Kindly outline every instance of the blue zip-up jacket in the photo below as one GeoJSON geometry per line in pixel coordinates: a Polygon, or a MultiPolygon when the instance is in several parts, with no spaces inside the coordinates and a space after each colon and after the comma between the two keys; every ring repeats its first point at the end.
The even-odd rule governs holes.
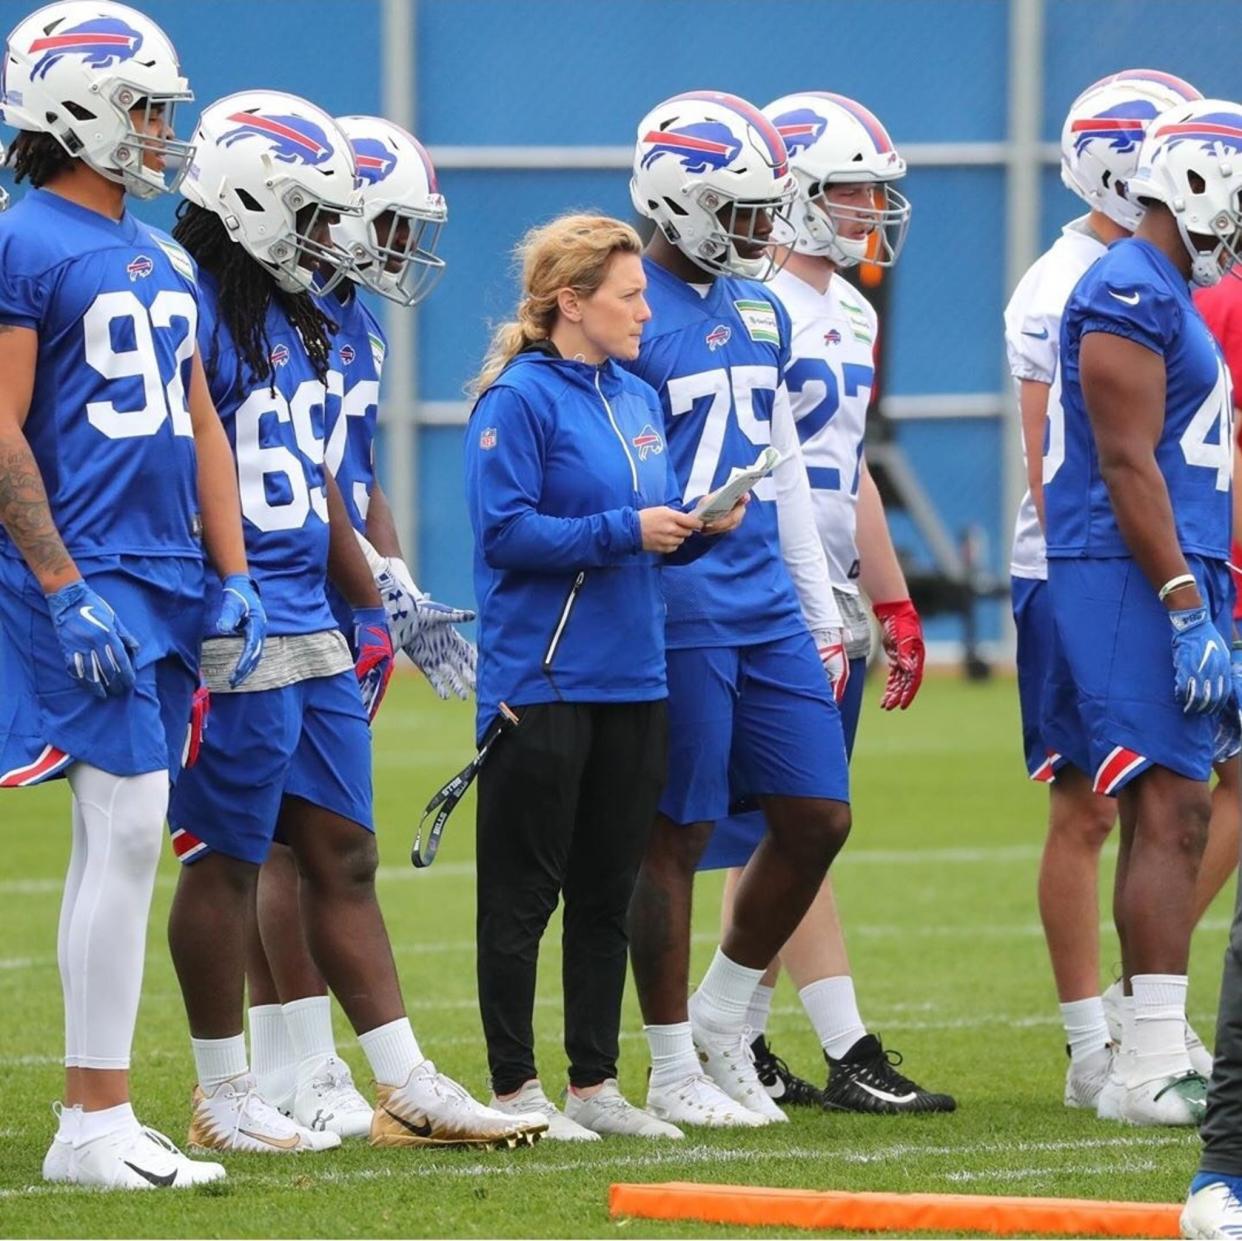
{"type": "MultiPolygon", "coordinates": [[[[514,707],[557,701],[636,702],[666,698],[665,608],[660,581],[661,556],[642,551],[638,509],[663,505],[684,508],[663,434],[663,416],[656,392],[610,360],[599,367],[560,358],[550,345],[520,353],[476,403],[466,433],[466,491],[473,533],[479,645],[477,734],[481,739],[502,701],[514,707]]],[[[713,540],[694,534],[671,559],[683,562],[705,552],[713,540]]]]}

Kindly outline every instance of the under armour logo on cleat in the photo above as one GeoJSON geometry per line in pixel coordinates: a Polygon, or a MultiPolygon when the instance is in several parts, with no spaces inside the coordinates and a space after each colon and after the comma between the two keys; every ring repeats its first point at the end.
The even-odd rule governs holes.
{"type": "Polygon", "coordinates": [[[138,1166],[125,1159],[126,1166],[153,1186],[158,1187],[169,1187],[173,1185],[176,1179],[176,1169],[164,1175],[156,1174],[138,1166]]]}

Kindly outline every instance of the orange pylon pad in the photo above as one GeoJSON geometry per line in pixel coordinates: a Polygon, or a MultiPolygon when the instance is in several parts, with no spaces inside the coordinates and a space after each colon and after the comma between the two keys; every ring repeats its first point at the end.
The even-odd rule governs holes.
{"type": "Polygon", "coordinates": [[[892,1232],[945,1231],[1001,1235],[1065,1234],[1098,1237],[1177,1238],[1180,1205],[1045,1198],[932,1194],[820,1191],[674,1182],[659,1184],[613,1184],[610,1189],[610,1213],[614,1216],[634,1216],[657,1219],[688,1219],[739,1225],[892,1232]]]}

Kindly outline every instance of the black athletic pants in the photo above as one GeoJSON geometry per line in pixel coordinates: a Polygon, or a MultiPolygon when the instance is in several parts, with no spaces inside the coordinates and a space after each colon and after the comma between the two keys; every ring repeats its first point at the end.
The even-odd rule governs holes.
{"type": "Polygon", "coordinates": [[[1204,1144],[1200,1165],[1201,1171],[1221,1173],[1233,1177],[1242,1177],[1242,884],[1235,897],[1235,908],[1225,960],[1219,1003],[1212,1075],[1207,1100],[1207,1114],[1200,1131],[1204,1144]]]}
{"type": "Polygon", "coordinates": [[[616,1076],[620,1017],[627,965],[627,910],[665,777],[667,758],[667,702],[611,704],[557,703],[519,708],[520,723],[499,738],[479,775],[477,825],[477,956],[478,990],[493,1090],[503,1096],[537,1075],[534,1056],[533,1013],[539,943],[560,894],[565,898],[562,940],[565,1044],[571,1084],[582,1088],[616,1076]]]}

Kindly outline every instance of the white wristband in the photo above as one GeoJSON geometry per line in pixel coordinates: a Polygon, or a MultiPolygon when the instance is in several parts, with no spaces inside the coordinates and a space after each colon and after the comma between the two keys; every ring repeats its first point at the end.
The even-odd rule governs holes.
{"type": "Polygon", "coordinates": [[[1197,586],[1197,581],[1192,574],[1187,573],[1170,578],[1158,591],[1158,599],[1162,604],[1169,595],[1184,587],[1191,586],[1197,586]]]}

